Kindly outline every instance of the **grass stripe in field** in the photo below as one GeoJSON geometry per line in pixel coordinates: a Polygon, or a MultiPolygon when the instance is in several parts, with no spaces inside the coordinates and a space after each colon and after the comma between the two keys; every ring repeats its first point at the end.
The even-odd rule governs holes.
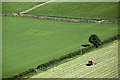
{"type": "MultiPolygon", "coordinates": [[[[113,72],[115,76],[116,75],[117,77],[118,73],[114,73],[118,71],[118,69],[119,68],[115,67],[117,69],[114,69],[114,68],[106,72],[108,72],[108,73],[103,75],[102,77],[105,78],[109,78],[109,74],[110,76],[113,72]]],[[[113,77],[111,76],[111,78],[115,78],[113,77]]]]}
{"type": "MultiPolygon", "coordinates": [[[[47,71],[37,75],[32,78],[89,78],[87,77],[92,78],[90,77],[94,78],[92,77],[96,78],[94,77],[101,78],[104,74],[108,74],[110,70],[111,71],[113,72],[116,71],[117,69],[117,63],[118,59],[117,61],[118,54],[117,56],[118,52],[118,44],[117,42],[113,44],[108,46],[96,51],[90,53],[80,57],[72,61],[70,61],[59,66],[51,69],[47,71]],[[93,66],[89,66],[89,67],[85,65],[86,61],[88,61],[89,58],[94,59],[94,60],[97,64],[93,66]],[[113,65],[114,64],[116,65],[113,65]],[[112,70],[113,68],[113,71],[112,70]],[[104,72],[105,71],[107,72],[104,72]]],[[[117,74],[118,73],[114,74],[117,75],[117,74]]]]}
{"type": "MultiPolygon", "coordinates": [[[[73,71],[75,71],[73,70],[73,71]]],[[[75,67],[74,67],[75,68],[75,67]]],[[[67,69],[68,69],[68,68],[67,69]]],[[[58,71],[59,72],[59,71],[58,71]]],[[[57,74],[57,73],[56,73],[57,74]]],[[[58,73],[59,74],[59,73],[58,73]]],[[[62,76],[62,75],[61,76],[62,76]]]]}
{"type": "MultiPolygon", "coordinates": [[[[106,75],[105,74],[110,72],[111,71],[115,72],[117,68],[117,65],[109,66],[107,66],[108,64],[107,65],[96,69],[96,70],[92,70],[94,71],[93,72],[89,72],[89,73],[84,75],[84,76],[81,77],[84,78],[82,77],[86,78],[84,77],[95,78],[106,78],[102,75],[106,75]],[[101,69],[99,70],[97,70],[97,69],[101,69]],[[103,69],[103,70],[102,71],[102,69],[103,69]]],[[[102,65],[102,64],[101,63],[101,65],[102,65]]]]}
{"type": "MultiPolygon", "coordinates": [[[[115,62],[112,60],[116,58],[112,58],[110,59],[106,59],[106,60],[101,62],[98,64],[94,65],[94,67],[92,66],[93,67],[90,66],[91,69],[93,69],[93,70],[89,72],[88,70],[88,73],[86,75],[95,71],[102,71],[103,69],[103,68],[112,66],[110,65],[106,64],[110,62],[111,63],[115,62]],[[107,63],[104,65],[102,64],[107,63]],[[92,68],[96,68],[94,69],[92,68]],[[101,67],[101,65],[102,65],[102,66],[101,67]],[[108,66],[107,67],[107,65],[108,65],[108,66]]],[[[116,61],[117,61],[117,60],[116,59],[116,61]]]]}
{"type": "Polygon", "coordinates": [[[108,77],[111,78],[118,78],[118,67],[117,65],[117,70],[109,75],[108,77]]]}
{"type": "Polygon", "coordinates": [[[119,76],[117,70],[116,73],[112,73],[114,74],[108,77],[110,78],[118,78],[119,76]],[[116,74],[116,75],[115,76],[115,74],[116,74]]]}
{"type": "MultiPolygon", "coordinates": [[[[101,55],[108,56],[108,55],[105,54],[107,53],[101,55]]],[[[98,63],[97,66],[98,65],[102,64],[98,62],[98,63]]],[[[93,59],[99,58],[98,57],[97,55],[96,58],[93,59]]],[[[89,73],[89,68],[87,69],[88,71],[89,73]]],[[[80,66],[84,65],[86,64],[83,64],[80,66]]],[[[84,67],[81,68],[84,69],[85,65],[84,67]]],[[[74,69],[71,70],[74,71],[74,69]]],[[[95,57],[94,55],[93,57],[95,57]]],[[[103,56],[101,56],[101,57],[102,57],[103,56]]],[[[108,58],[108,60],[109,60],[109,59],[108,58]]],[[[104,61],[103,60],[103,62],[104,62],[104,61]]],[[[95,66],[96,66],[97,65],[95,65],[95,66]]],[[[91,68],[92,68],[92,67],[91,66],[91,68]]],[[[79,71],[79,68],[78,69],[79,71]]],[[[86,69],[85,68],[85,70],[86,70],[86,69]]]]}
{"type": "MultiPolygon", "coordinates": [[[[104,74],[103,71],[106,71],[108,68],[111,69],[109,68],[113,69],[110,67],[114,67],[112,68],[116,67],[118,70],[118,64],[117,63],[118,61],[117,58],[115,63],[114,59],[112,63],[114,63],[114,66],[113,64],[109,65],[108,66],[107,61],[105,65],[102,64],[100,64],[104,66],[100,68],[102,69],[99,70],[99,69],[96,71],[101,73],[97,73],[91,77],[94,77],[99,74],[104,74]]],[[[109,62],[109,64],[110,64],[110,63],[109,62]]]]}
{"type": "MultiPolygon", "coordinates": [[[[63,68],[60,71],[58,67],[58,72],[55,73],[55,75],[59,75],[59,77],[62,76],[65,74],[61,75],[62,70],[64,74],[66,72],[67,73],[67,72],[70,72],[68,70],[70,70],[71,69],[71,73],[73,71],[74,72],[74,70],[78,69],[79,70],[79,68],[83,68],[84,69],[85,66],[82,66],[82,65],[85,65],[85,64],[81,64],[77,62],[77,63],[74,63],[75,65],[72,64],[71,66],[70,65],[67,65],[67,66],[65,65],[65,66],[63,66],[63,68]],[[68,70],[63,71],[64,70],[63,68],[66,68],[67,67],[68,70]],[[76,65],[76,64],[78,64],[76,65]],[[71,67],[72,66],[72,68],[71,67]],[[81,67],[82,66],[82,67],[81,67]]],[[[107,55],[104,55],[102,54],[103,56],[108,56],[108,54],[107,55]]],[[[81,63],[86,63],[81,61],[81,63]]],[[[112,55],[113,57],[114,55],[112,55]]],[[[87,70],[89,70],[89,68],[87,70]]],[[[49,76],[49,74],[47,76],[49,76]]],[[[106,53],[103,53],[106,54],[106,53]]],[[[94,56],[93,56],[94,57],[94,56]]],[[[98,56],[97,56],[98,57],[98,56]]],[[[109,59],[108,59],[109,60],[109,59]]],[[[99,63],[100,64],[100,63],[99,63]]],[[[62,66],[62,65],[61,65],[62,66]]],[[[78,72],[78,71],[77,71],[78,72]]]]}
{"type": "MultiPolygon", "coordinates": [[[[81,78],[85,78],[86,76],[89,77],[87,76],[91,77],[89,75],[93,74],[92,75],[95,73],[96,75],[96,72],[102,71],[105,66],[106,68],[108,64],[106,64],[102,66],[100,65],[102,65],[102,62],[98,64],[93,66],[89,66],[89,68],[87,69],[82,68],[85,70],[80,69],[81,71],[82,72],[78,71],[80,73],[81,73],[82,76],[79,76],[81,78]]],[[[107,63],[108,62],[113,63],[114,61],[113,60],[114,58],[110,59],[111,60],[108,59],[105,61],[103,63],[106,62],[107,63]]],[[[108,67],[114,67],[110,65],[109,65],[108,67]]],[[[76,71],[75,73],[77,73],[76,71]]],[[[78,75],[76,76],[78,77],[78,75]]],[[[100,73],[99,72],[99,74],[100,74],[100,73]]]]}
{"type": "MultiPolygon", "coordinates": [[[[103,78],[110,78],[107,76],[112,74],[110,73],[113,73],[117,71],[118,70],[117,67],[118,66],[114,67],[116,66],[112,67],[110,67],[114,69],[110,69],[102,73],[104,74],[98,76],[96,77],[103,78]]],[[[116,73],[116,75],[117,75],[117,74],[116,73]]]]}

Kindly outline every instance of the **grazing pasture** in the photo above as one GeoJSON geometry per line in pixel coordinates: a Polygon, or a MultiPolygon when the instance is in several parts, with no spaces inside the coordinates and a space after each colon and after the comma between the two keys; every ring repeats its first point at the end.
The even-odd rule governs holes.
{"type": "Polygon", "coordinates": [[[46,4],[46,5],[35,9],[27,13],[30,14],[34,15],[47,16],[63,17],[70,18],[77,18],[92,19],[104,19],[113,20],[117,20],[118,18],[118,3],[116,2],[54,2],[52,3],[46,4]]]}
{"type": "Polygon", "coordinates": [[[44,2],[33,2],[35,3],[31,2],[2,2],[2,13],[17,13],[22,12],[36,6],[44,2]]]}
{"type": "Polygon", "coordinates": [[[118,78],[118,42],[116,42],[114,43],[113,44],[108,46],[95,51],[91,52],[76,59],[60,65],[49,70],[45,72],[39,74],[31,78],[118,78]],[[88,63],[89,60],[94,60],[92,61],[98,64],[91,66],[87,66],[84,64],[88,63]]]}
{"type": "Polygon", "coordinates": [[[63,21],[46,20],[34,18],[20,17],[2,16],[2,42],[2,58],[3,64],[2,62],[3,73],[2,71],[3,77],[8,77],[24,71],[29,69],[30,68],[34,67],[35,69],[36,65],[41,64],[53,59],[64,55],[77,50],[81,48],[80,45],[85,44],[89,44],[88,39],[91,34],[97,34],[101,40],[103,40],[118,34],[118,24],[116,23],[79,23],[63,21]]]}
{"type": "MultiPolygon", "coordinates": [[[[100,39],[103,40],[107,39],[118,34],[118,24],[116,23],[93,23],[75,22],[61,21],[49,20],[34,18],[25,17],[21,17],[17,16],[18,17],[8,16],[2,16],[2,70],[2,77],[8,77],[12,76],[29,69],[31,68],[35,68],[40,64],[47,62],[58,57],[63,56],[79,49],[81,49],[81,45],[86,44],[90,44],[88,41],[90,35],[93,34],[97,34],[100,39]]],[[[76,78],[97,77],[117,77],[117,46],[116,42],[115,44],[94,52],[92,52],[77,59],[66,63],[47,71],[48,72],[46,72],[34,77],[59,77],[64,78],[68,77],[68,78],[72,77],[76,78]],[[97,64],[98,65],[87,67],[84,65],[88,60],[89,58],[93,59],[97,64]],[[79,63],[80,60],[83,63],[79,63]],[[104,74],[100,74],[103,73],[104,71],[104,74]],[[103,63],[101,61],[102,59],[103,63]],[[90,69],[95,69],[93,70],[90,69]],[[53,76],[50,75],[52,74],[53,76]]],[[[51,16],[56,17],[75,18],[80,19],[78,18],[89,19],[100,19],[113,20],[117,20],[118,14],[118,3],[114,2],[88,2],[52,2],[37,8],[29,12],[25,13],[26,14],[40,16],[51,16]]],[[[2,13],[5,14],[10,14],[19,13],[27,10],[38,5],[44,3],[42,2],[2,2],[2,13]]]]}

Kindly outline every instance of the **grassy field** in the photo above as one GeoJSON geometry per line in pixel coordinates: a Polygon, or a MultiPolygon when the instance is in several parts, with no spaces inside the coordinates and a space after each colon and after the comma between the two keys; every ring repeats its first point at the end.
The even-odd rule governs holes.
{"type": "Polygon", "coordinates": [[[46,4],[46,5],[35,9],[32,11],[28,12],[28,14],[36,15],[45,16],[49,16],[62,17],[75,18],[79,18],[94,19],[107,19],[114,20],[118,18],[118,3],[116,2],[117,3],[113,2],[54,2],[52,3],[46,4]]]}
{"type": "MultiPolygon", "coordinates": [[[[90,35],[93,34],[97,34],[101,40],[103,40],[111,37],[118,34],[118,24],[116,23],[83,23],[71,22],[63,21],[45,20],[33,18],[19,17],[17,17],[3,16],[2,21],[2,50],[2,71],[2,76],[4,77],[8,77],[24,71],[29,69],[30,68],[34,68],[38,65],[53,59],[57,57],[62,56],[76,50],[80,49],[82,44],[89,44],[88,40],[90,35]]],[[[55,3],[50,3],[36,9],[27,13],[28,14],[46,16],[64,17],[71,18],[82,18],[91,19],[89,18],[96,19],[109,19],[116,20],[118,16],[118,3],[79,3],[81,2],[73,3],[75,2],[71,3],[65,2],[67,3],[59,2],[60,3],[53,2],[55,3]]],[[[35,3],[29,2],[3,2],[2,5],[2,13],[17,13],[22,12],[33,7],[42,3],[43,2],[33,2],[35,3]]],[[[107,61],[111,61],[115,58],[111,58],[107,61]]],[[[113,67],[115,66],[110,66],[113,67]]]]}
{"type": "Polygon", "coordinates": [[[4,16],[2,18],[2,27],[3,25],[2,32],[3,50],[2,58],[3,64],[2,62],[3,72],[3,77],[7,77],[26,70],[33,67],[36,67],[36,65],[46,62],[57,57],[62,56],[76,50],[81,48],[80,45],[85,44],[89,44],[88,39],[91,34],[97,34],[101,40],[103,40],[118,34],[118,27],[117,23],[83,23],[65,22],[61,21],[45,20],[33,18],[16,17],[4,16]]]}
{"type": "Polygon", "coordinates": [[[2,2],[2,13],[17,13],[22,12],[33,7],[42,3],[44,2],[2,2]]]}
{"type": "Polygon", "coordinates": [[[45,72],[39,74],[31,78],[118,78],[118,42],[116,42],[111,45],[103,48],[99,50],[93,51],[95,52],[89,52],[91,53],[82,56],[76,59],[60,65],[49,70],[45,72]],[[85,65],[89,60],[94,60],[92,61],[98,64],[91,66],[87,66],[85,65]]]}

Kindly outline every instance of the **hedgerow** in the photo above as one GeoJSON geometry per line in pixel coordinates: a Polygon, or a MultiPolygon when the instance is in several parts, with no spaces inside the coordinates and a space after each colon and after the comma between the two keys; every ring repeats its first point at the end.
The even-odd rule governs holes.
{"type": "MultiPolygon", "coordinates": [[[[40,69],[37,70],[41,70],[46,71],[45,67],[48,67],[57,63],[66,59],[71,58],[77,55],[83,55],[85,53],[97,47],[93,46],[95,45],[92,45],[88,46],[82,49],[83,50],[78,50],[63,56],[57,58],[49,61],[45,63],[39,65],[36,67],[40,69]],[[82,51],[82,54],[81,53],[82,51]]],[[[32,68],[28,70],[17,74],[9,78],[2,78],[2,80],[20,80],[26,76],[33,74],[37,72],[35,68],[32,68]]],[[[118,36],[114,36],[106,40],[104,40],[101,42],[102,44],[103,45],[107,43],[111,42],[115,40],[120,40],[120,34],[116,35],[118,36]]]]}

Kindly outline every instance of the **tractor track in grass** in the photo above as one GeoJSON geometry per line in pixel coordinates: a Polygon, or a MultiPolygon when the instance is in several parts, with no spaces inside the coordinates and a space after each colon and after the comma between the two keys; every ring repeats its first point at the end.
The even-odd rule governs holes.
{"type": "Polygon", "coordinates": [[[108,46],[95,51],[88,54],[82,56],[76,59],[65,63],[51,69],[45,72],[39,74],[31,78],[118,78],[118,42],[117,42],[115,43],[114,43],[108,46]],[[86,63],[90,58],[91,60],[92,58],[93,62],[98,63],[95,65],[91,66],[87,66],[85,65],[86,63]]]}
{"type": "Polygon", "coordinates": [[[19,14],[20,15],[16,14],[0,14],[0,15],[7,16],[15,16],[26,17],[37,18],[42,19],[55,20],[65,21],[74,22],[83,22],[96,23],[116,23],[120,22],[120,21],[114,20],[103,20],[97,21],[99,20],[94,20],[90,19],[92,20],[88,19],[70,19],[66,18],[52,17],[41,16],[31,15],[27,15],[23,14],[25,15],[19,14]]]}

